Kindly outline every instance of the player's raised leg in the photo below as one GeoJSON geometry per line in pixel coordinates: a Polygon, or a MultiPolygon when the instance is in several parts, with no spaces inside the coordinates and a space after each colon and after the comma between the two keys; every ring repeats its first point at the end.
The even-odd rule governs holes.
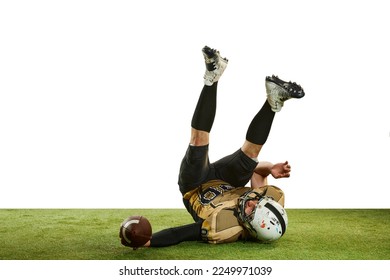
{"type": "Polygon", "coordinates": [[[265,102],[260,110],[253,119],[247,131],[246,139],[241,149],[245,154],[252,158],[256,158],[260,152],[262,147],[266,142],[270,132],[275,113],[280,111],[283,106],[285,101],[292,98],[302,98],[305,94],[301,86],[300,86],[295,83],[283,81],[276,76],[267,76],[265,81],[267,96],[267,101],[265,102]]]}
{"type": "Polygon", "coordinates": [[[217,50],[205,46],[202,50],[205,61],[206,70],[204,76],[204,85],[198,100],[191,123],[191,139],[185,155],[181,163],[179,174],[179,182],[180,190],[183,195],[203,182],[209,172],[210,168],[208,153],[209,136],[214,120],[216,112],[217,94],[217,90],[218,82],[226,67],[228,62],[226,58],[222,58],[217,50]]]}
{"type": "Polygon", "coordinates": [[[217,92],[218,81],[226,68],[228,61],[227,59],[221,57],[219,51],[212,49],[207,46],[205,46],[202,51],[205,61],[206,70],[204,76],[204,86],[202,90],[192,119],[191,126],[192,127],[190,144],[194,146],[203,146],[209,144],[209,136],[214,120],[216,112],[217,92]]]}

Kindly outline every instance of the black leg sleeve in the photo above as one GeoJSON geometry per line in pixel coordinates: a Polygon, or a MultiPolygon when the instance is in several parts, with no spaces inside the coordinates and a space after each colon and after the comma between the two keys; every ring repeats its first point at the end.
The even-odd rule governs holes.
{"type": "Polygon", "coordinates": [[[195,110],[192,118],[191,125],[194,129],[210,132],[213,124],[216,113],[217,91],[217,86],[218,82],[216,82],[211,86],[204,86],[201,93],[195,110]]]}
{"type": "Polygon", "coordinates": [[[264,105],[253,119],[249,127],[247,132],[246,139],[247,140],[255,144],[261,145],[265,144],[271,129],[272,124],[275,114],[272,110],[270,104],[266,100],[264,105]]]}
{"type": "Polygon", "coordinates": [[[184,241],[198,241],[202,240],[201,235],[201,229],[202,221],[199,222],[182,226],[171,228],[165,229],[153,234],[150,242],[150,247],[162,247],[174,245],[178,244],[184,241]]]}

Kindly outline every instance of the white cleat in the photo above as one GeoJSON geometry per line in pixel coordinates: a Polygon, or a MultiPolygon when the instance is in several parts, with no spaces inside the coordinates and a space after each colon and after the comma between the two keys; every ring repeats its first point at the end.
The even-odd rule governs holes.
{"type": "Polygon", "coordinates": [[[303,88],[299,85],[295,83],[290,82],[286,82],[273,75],[272,77],[267,76],[265,84],[266,85],[267,99],[271,107],[272,111],[279,112],[283,106],[285,101],[291,98],[302,98],[305,94],[303,88]]]}
{"type": "Polygon", "coordinates": [[[228,62],[227,58],[222,58],[220,55],[219,51],[212,49],[207,46],[205,46],[202,50],[202,52],[204,56],[206,67],[206,71],[204,75],[204,84],[208,86],[210,86],[217,82],[223,73],[227,66],[228,62]]]}

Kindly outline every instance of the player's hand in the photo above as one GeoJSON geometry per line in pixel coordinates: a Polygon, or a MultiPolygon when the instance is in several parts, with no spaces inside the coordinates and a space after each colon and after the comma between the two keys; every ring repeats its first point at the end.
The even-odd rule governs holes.
{"type": "Polygon", "coordinates": [[[291,167],[288,163],[288,161],[285,161],[287,162],[274,164],[272,168],[271,167],[271,172],[272,176],[276,179],[282,178],[286,178],[290,177],[291,167]]]}

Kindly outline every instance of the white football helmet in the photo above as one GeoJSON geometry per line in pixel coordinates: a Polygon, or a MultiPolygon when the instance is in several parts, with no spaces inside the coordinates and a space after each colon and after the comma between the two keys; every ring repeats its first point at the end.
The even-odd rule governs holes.
{"type": "Polygon", "coordinates": [[[270,197],[262,196],[258,193],[254,191],[249,191],[239,198],[238,207],[238,217],[242,224],[254,238],[266,242],[271,242],[277,240],[285,233],[288,223],[287,213],[284,208],[270,197]],[[245,212],[246,203],[251,200],[258,200],[258,201],[253,211],[248,216],[245,212]]]}

